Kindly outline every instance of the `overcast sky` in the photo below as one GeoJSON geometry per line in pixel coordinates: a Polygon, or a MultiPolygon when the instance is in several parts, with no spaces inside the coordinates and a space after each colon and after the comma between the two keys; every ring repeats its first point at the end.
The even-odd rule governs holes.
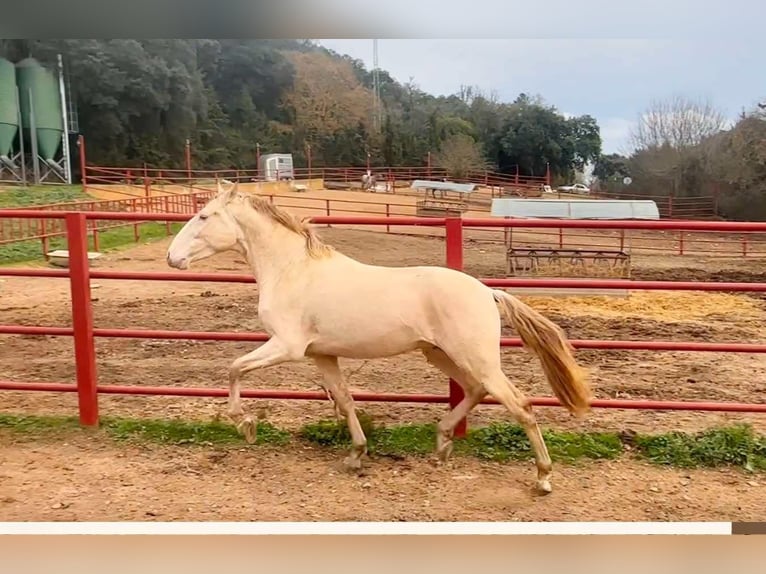
{"type": "MultiPolygon", "coordinates": [[[[604,153],[625,151],[626,137],[632,123],[653,98],[663,98],[678,94],[694,98],[708,98],[733,120],[743,108],[749,109],[766,97],[763,36],[744,34],[732,36],[730,29],[728,37],[703,34],[705,40],[636,39],[632,40],[586,39],[475,40],[469,39],[379,39],[379,65],[402,83],[412,78],[426,92],[445,95],[455,93],[461,85],[475,85],[487,90],[495,90],[501,100],[512,100],[521,92],[540,95],[562,112],[575,115],[591,114],[600,124],[604,153]]],[[[318,42],[329,48],[362,60],[371,70],[373,53],[371,39],[325,39],[318,42]]]]}

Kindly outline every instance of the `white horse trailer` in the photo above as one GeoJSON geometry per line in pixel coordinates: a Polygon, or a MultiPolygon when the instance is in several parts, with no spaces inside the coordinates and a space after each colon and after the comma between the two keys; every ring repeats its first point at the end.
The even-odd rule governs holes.
{"type": "Polygon", "coordinates": [[[278,153],[262,155],[260,159],[261,164],[258,168],[266,181],[289,180],[294,179],[293,164],[293,159],[292,154],[279,154],[278,153]]]}

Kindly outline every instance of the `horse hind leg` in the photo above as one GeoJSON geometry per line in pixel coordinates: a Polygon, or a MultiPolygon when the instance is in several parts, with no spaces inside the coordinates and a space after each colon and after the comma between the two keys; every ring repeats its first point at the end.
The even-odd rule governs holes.
{"type": "Polygon", "coordinates": [[[552,469],[552,463],[539,426],[533,414],[531,406],[519,389],[512,384],[502,372],[498,372],[484,380],[484,386],[489,394],[499,401],[509,411],[512,416],[523,428],[529,439],[534,455],[537,471],[536,487],[542,492],[546,494],[552,491],[550,476],[552,469]]]}
{"type": "Polygon", "coordinates": [[[445,352],[437,348],[422,350],[426,360],[460,385],[464,392],[464,398],[440,420],[437,426],[436,449],[436,454],[442,462],[446,462],[452,453],[454,432],[457,425],[487,394],[482,385],[471,377],[466,375],[445,352]]]}

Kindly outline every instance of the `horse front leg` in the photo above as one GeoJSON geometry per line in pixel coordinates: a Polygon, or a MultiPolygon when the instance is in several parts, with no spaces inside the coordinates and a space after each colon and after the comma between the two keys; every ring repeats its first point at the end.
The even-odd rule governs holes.
{"type": "Polygon", "coordinates": [[[237,430],[244,435],[248,443],[255,443],[257,431],[256,423],[250,415],[245,415],[242,407],[240,381],[242,375],[250,371],[300,359],[303,353],[288,345],[277,337],[272,337],[257,349],[239,357],[232,363],[229,369],[229,383],[228,414],[237,426],[237,430]]]}

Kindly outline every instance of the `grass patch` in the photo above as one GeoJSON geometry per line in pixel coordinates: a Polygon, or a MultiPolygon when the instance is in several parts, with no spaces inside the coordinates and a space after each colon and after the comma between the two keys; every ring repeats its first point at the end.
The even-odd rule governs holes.
{"type": "MultiPolygon", "coordinates": [[[[242,445],[243,439],[232,424],[219,422],[199,422],[152,420],[109,419],[102,422],[103,430],[111,437],[121,441],[143,441],[164,444],[181,445],[185,444],[196,445],[242,445]]],[[[259,421],[257,425],[257,433],[256,444],[284,445],[291,439],[290,433],[279,429],[267,422],[259,421]]]]}
{"type": "MultiPolygon", "coordinates": [[[[638,435],[629,440],[633,449],[628,450],[619,434],[607,432],[581,433],[546,430],[543,434],[552,461],[571,463],[582,460],[615,459],[629,453],[636,458],[655,464],[685,468],[695,468],[732,466],[751,471],[766,471],[766,437],[755,434],[751,427],[743,425],[709,430],[693,434],[675,432],[651,435],[638,435]]],[[[531,459],[533,455],[528,438],[520,426],[506,423],[498,423],[470,429],[464,438],[455,440],[454,454],[499,462],[531,459]]],[[[363,425],[368,441],[370,455],[388,456],[429,455],[434,451],[436,436],[436,425],[402,425],[390,427],[376,427],[369,422],[363,425]]],[[[322,421],[305,425],[298,434],[303,439],[329,448],[345,449],[350,447],[350,436],[344,422],[322,421]]]]}
{"type": "Polygon", "coordinates": [[[70,186],[54,185],[34,185],[26,187],[9,187],[4,189],[0,189],[0,208],[8,208],[59,203],[77,201],[93,201],[92,197],[82,191],[81,186],[77,185],[70,186]]]}
{"type": "MultiPolygon", "coordinates": [[[[232,446],[242,446],[246,444],[233,425],[215,421],[180,421],[145,419],[102,418],[98,429],[93,431],[80,427],[77,417],[41,416],[21,416],[0,413],[0,429],[4,429],[31,439],[53,434],[94,432],[102,436],[122,442],[152,443],[169,445],[232,446]]],[[[258,421],[256,445],[286,445],[291,439],[291,434],[274,426],[268,422],[258,421]]]]}
{"type": "Polygon", "coordinates": [[[16,433],[27,435],[34,437],[50,433],[76,431],[80,429],[77,417],[51,416],[25,416],[0,413],[0,430],[9,430],[16,433]]]}
{"type": "MultiPolygon", "coordinates": [[[[358,416],[359,420],[368,442],[368,452],[374,456],[402,456],[410,454],[423,455],[433,452],[436,434],[434,425],[402,425],[391,427],[375,427],[367,417],[358,416]]],[[[345,423],[332,420],[306,424],[298,432],[300,438],[322,446],[337,449],[349,448],[351,444],[350,434],[345,423]]]]}
{"type": "Polygon", "coordinates": [[[690,468],[695,467],[739,466],[750,471],[766,470],[766,437],[755,434],[752,428],[746,425],[737,425],[730,427],[708,430],[693,434],[674,432],[659,435],[637,436],[635,440],[636,449],[640,456],[656,464],[690,468]]]}
{"type": "MultiPolygon", "coordinates": [[[[488,426],[470,429],[465,438],[455,441],[455,454],[493,461],[525,460],[532,457],[531,446],[522,428],[505,422],[488,426]]],[[[390,427],[376,427],[368,423],[365,431],[368,441],[368,449],[371,455],[389,456],[426,455],[433,453],[436,439],[436,426],[432,424],[422,425],[401,425],[390,427]]],[[[617,433],[575,433],[548,431],[543,434],[552,460],[571,461],[584,458],[591,459],[616,458],[622,454],[623,446],[617,433]]],[[[350,436],[345,424],[334,421],[322,421],[305,425],[300,431],[300,437],[323,446],[335,448],[349,448],[350,436]]]]}
{"type": "MultiPolygon", "coordinates": [[[[456,447],[456,451],[465,450],[482,459],[500,461],[528,459],[533,456],[530,444],[525,432],[520,426],[506,423],[496,423],[483,428],[469,429],[464,441],[460,441],[461,447],[456,447]]],[[[615,459],[623,453],[623,445],[617,433],[578,433],[545,430],[543,436],[552,460],[573,462],[578,459],[615,459]]]]}
{"type": "MultiPolygon", "coordinates": [[[[61,186],[39,185],[25,188],[19,187],[0,189],[0,209],[41,205],[79,201],[99,201],[82,191],[81,186],[61,186]]],[[[33,239],[0,245],[0,265],[4,265],[44,260],[41,239],[33,239]]],[[[133,225],[110,229],[99,233],[99,251],[103,252],[127,246],[135,243],[133,225]]],[[[139,225],[139,241],[147,242],[167,237],[166,226],[160,222],[152,222],[139,225]]],[[[64,236],[50,238],[48,246],[50,250],[66,249],[66,240],[64,236]]],[[[171,232],[176,234],[184,224],[176,222],[171,224],[171,232]]],[[[90,245],[93,249],[92,235],[90,236],[90,245]]]]}
{"type": "MultiPolygon", "coordinates": [[[[613,459],[627,455],[654,464],[682,468],[738,467],[751,472],[766,471],[766,436],[758,435],[746,424],[689,434],[680,432],[633,436],[629,440],[631,448],[627,449],[618,433],[584,433],[549,431],[543,433],[553,461],[570,463],[586,460],[613,459]]],[[[47,416],[24,416],[0,413],[0,431],[8,431],[28,439],[40,438],[56,434],[75,434],[89,432],[120,442],[207,446],[249,446],[230,422],[103,418],[99,429],[92,431],[80,428],[76,417],[47,416]]],[[[526,434],[518,425],[498,423],[470,429],[465,438],[455,440],[455,455],[500,462],[531,459],[533,455],[526,434]]],[[[435,448],[436,424],[413,424],[384,427],[375,426],[366,414],[361,413],[359,418],[368,440],[369,455],[401,458],[405,456],[431,456],[435,448]]],[[[293,433],[263,421],[259,421],[256,445],[284,446],[296,438],[337,451],[350,448],[350,435],[345,423],[331,420],[307,424],[293,433]]]]}
{"type": "MultiPolygon", "coordinates": [[[[0,265],[35,261],[44,259],[41,240],[35,239],[0,245],[0,265]]],[[[134,236],[133,225],[107,229],[99,233],[99,252],[105,252],[136,244],[134,236]]],[[[149,242],[167,238],[167,232],[165,223],[150,222],[139,225],[139,242],[149,242]]],[[[66,237],[54,237],[49,240],[49,250],[66,249],[66,237]]],[[[184,223],[176,222],[171,224],[171,233],[176,234],[182,227],[184,223]]],[[[93,248],[92,236],[89,236],[90,249],[93,248]]]]}

